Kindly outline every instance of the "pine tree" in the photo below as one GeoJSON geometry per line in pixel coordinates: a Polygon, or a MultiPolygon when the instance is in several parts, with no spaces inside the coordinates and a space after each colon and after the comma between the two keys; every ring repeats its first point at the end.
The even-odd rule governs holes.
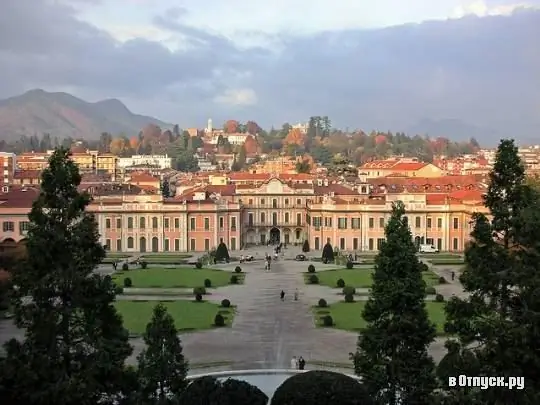
{"type": "Polygon", "coordinates": [[[430,322],[425,306],[425,283],[422,278],[422,267],[417,257],[415,248],[405,214],[403,202],[393,204],[391,217],[385,229],[386,240],[382,245],[379,253],[376,258],[371,294],[362,314],[367,323],[367,328],[359,336],[357,352],[354,357],[355,373],[363,378],[363,383],[378,404],[390,405],[403,404],[432,405],[432,393],[436,386],[435,369],[433,360],[428,354],[428,347],[435,337],[435,326],[430,322]]]}
{"type": "Polygon", "coordinates": [[[323,247],[322,256],[322,260],[327,263],[329,262],[333,262],[334,260],[334,251],[332,245],[328,241],[323,247]]]}
{"type": "Polygon", "coordinates": [[[144,339],[146,347],[138,357],[141,398],[145,404],[156,404],[162,405],[175,403],[187,385],[188,364],[184,357],[180,339],[172,317],[167,311],[163,304],[157,304],[154,309],[152,319],[146,328],[144,339]]]}
{"type": "MultiPolygon", "coordinates": [[[[540,295],[540,202],[539,193],[526,184],[524,168],[519,158],[517,149],[512,140],[502,140],[497,151],[495,164],[490,175],[490,185],[483,200],[490,213],[489,217],[479,213],[473,214],[472,240],[466,250],[466,266],[460,280],[464,288],[470,295],[465,299],[454,298],[446,305],[447,321],[446,330],[457,337],[455,344],[460,348],[462,357],[467,357],[467,361],[459,360],[461,374],[491,376],[525,376],[526,389],[522,390],[495,387],[485,390],[449,390],[447,394],[456,404],[464,401],[459,397],[467,396],[472,403],[493,404],[519,403],[524,405],[540,403],[540,295]]],[[[442,361],[440,368],[445,367],[439,374],[453,374],[457,371],[452,369],[452,362],[442,361]]],[[[456,356],[450,351],[447,356],[456,356]]]]}
{"type": "Polygon", "coordinates": [[[222,261],[224,260],[228,262],[230,259],[230,257],[227,246],[224,242],[220,242],[215,252],[215,259],[218,261],[222,261]]]}
{"type": "Polygon", "coordinates": [[[123,327],[121,318],[112,304],[115,298],[115,287],[110,277],[94,274],[93,271],[106,255],[99,238],[97,224],[93,216],[85,211],[90,201],[89,195],[77,191],[81,178],[77,167],[70,159],[67,149],[58,149],[51,156],[48,169],[43,170],[40,195],[33,204],[29,217],[30,225],[27,237],[27,257],[13,272],[13,281],[15,285],[14,310],[16,323],[19,328],[25,328],[25,338],[21,341],[12,338],[5,346],[7,356],[2,359],[0,370],[0,397],[7,403],[14,402],[31,405],[51,405],[112,403],[111,396],[119,393],[125,381],[124,362],[133,350],[128,341],[128,333],[123,327]]]}
{"type": "Polygon", "coordinates": [[[164,199],[165,198],[169,198],[170,196],[170,190],[169,181],[165,179],[161,182],[161,193],[164,199]]]}

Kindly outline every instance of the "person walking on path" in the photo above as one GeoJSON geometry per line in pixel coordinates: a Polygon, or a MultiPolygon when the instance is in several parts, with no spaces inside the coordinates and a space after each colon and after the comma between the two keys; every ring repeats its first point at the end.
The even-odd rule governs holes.
{"type": "Polygon", "coordinates": [[[282,290],[280,294],[281,301],[284,301],[285,296],[285,292],[282,290]]]}
{"type": "Polygon", "coordinates": [[[299,370],[303,370],[305,369],[305,365],[306,363],[303,357],[301,355],[298,360],[298,368],[299,370]]]}
{"type": "Polygon", "coordinates": [[[293,356],[291,360],[291,369],[298,369],[298,362],[296,356],[293,356]]]}

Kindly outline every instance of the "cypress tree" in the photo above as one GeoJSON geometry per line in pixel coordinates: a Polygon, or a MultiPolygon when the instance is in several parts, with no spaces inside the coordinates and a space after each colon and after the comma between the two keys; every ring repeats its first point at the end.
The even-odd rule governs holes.
{"type": "Polygon", "coordinates": [[[57,149],[50,158],[48,168],[43,171],[40,193],[29,214],[30,225],[27,237],[27,256],[13,271],[12,278],[14,285],[14,313],[17,326],[26,330],[24,340],[12,339],[5,344],[6,356],[0,361],[0,398],[7,403],[18,403],[28,405],[58,405],[112,403],[114,397],[121,392],[125,379],[124,361],[132,352],[127,333],[113,304],[115,297],[115,287],[110,277],[92,273],[105,256],[104,248],[99,242],[98,228],[94,217],[85,211],[91,197],[78,191],[81,178],[77,167],[70,158],[67,149],[57,149]]]}
{"type": "Polygon", "coordinates": [[[399,201],[393,204],[391,217],[385,229],[386,240],[382,245],[379,253],[376,257],[371,292],[362,314],[368,326],[359,335],[357,351],[353,358],[356,375],[362,376],[362,382],[377,404],[384,405],[410,404],[421,405],[432,405],[433,391],[436,386],[435,368],[433,360],[428,354],[428,347],[435,337],[435,327],[429,319],[425,306],[426,286],[422,276],[422,267],[419,261],[405,214],[404,204],[399,201]]]}

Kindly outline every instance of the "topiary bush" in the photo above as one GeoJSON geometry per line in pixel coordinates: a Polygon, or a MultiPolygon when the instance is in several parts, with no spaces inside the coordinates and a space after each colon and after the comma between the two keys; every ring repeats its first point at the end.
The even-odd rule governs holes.
{"type": "Polygon", "coordinates": [[[221,314],[217,313],[214,319],[214,325],[218,327],[222,327],[225,326],[225,321],[224,317],[221,314]]]}
{"type": "Polygon", "coordinates": [[[132,282],[131,278],[127,277],[125,279],[124,277],[123,283],[125,288],[129,288],[132,287],[132,282]]]}
{"type": "Polygon", "coordinates": [[[315,273],[315,266],[312,264],[311,263],[308,267],[308,272],[311,273],[315,273]]]}
{"type": "Polygon", "coordinates": [[[177,403],[184,405],[218,404],[229,405],[267,405],[269,400],[268,396],[255,386],[243,381],[232,379],[228,379],[222,382],[214,377],[206,376],[197,379],[190,383],[182,392],[179,396],[177,403]]]}
{"type": "Polygon", "coordinates": [[[322,318],[323,324],[323,326],[327,327],[331,327],[334,326],[333,318],[329,315],[327,315],[322,318]]]}
{"type": "Polygon", "coordinates": [[[230,279],[230,284],[238,284],[239,281],[238,276],[234,275],[232,275],[230,279]]]}
{"type": "Polygon", "coordinates": [[[322,299],[319,299],[318,303],[318,307],[322,308],[326,308],[328,305],[326,300],[321,298],[322,299]]]}
{"type": "Polygon", "coordinates": [[[207,278],[207,279],[204,280],[204,284],[205,288],[209,288],[213,285],[212,284],[211,280],[207,278]]]}
{"type": "Polygon", "coordinates": [[[425,292],[426,290],[426,295],[435,295],[436,293],[436,289],[433,287],[426,287],[425,292]]]}
{"type": "Polygon", "coordinates": [[[146,269],[148,265],[146,261],[142,261],[140,264],[142,269],[146,269]]]}
{"type": "Polygon", "coordinates": [[[344,299],[346,303],[350,303],[354,302],[354,295],[352,294],[346,294],[344,299]]]}
{"type": "Polygon", "coordinates": [[[420,268],[422,272],[426,272],[429,271],[429,267],[426,263],[422,262],[420,262],[420,268]]]}
{"type": "Polygon", "coordinates": [[[218,261],[224,261],[229,262],[230,258],[229,254],[228,249],[224,242],[221,242],[217,247],[215,253],[215,259],[218,261]]]}
{"type": "Polygon", "coordinates": [[[124,271],[128,271],[129,269],[129,267],[128,263],[124,262],[122,266],[122,270],[124,271]]]}
{"type": "Polygon", "coordinates": [[[324,245],[322,253],[322,259],[324,263],[334,262],[334,251],[332,246],[329,242],[324,245]]]}
{"type": "Polygon", "coordinates": [[[237,273],[241,273],[242,271],[241,267],[240,266],[236,266],[234,271],[237,273]]]}
{"type": "Polygon", "coordinates": [[[439,280],[439,284],[446,284],[447,282],[445,278],[446,277],[440,276],[438,282],[439,280]]]}
{"type": "Polygon", "coordinates": [[[347,269],[353,269],[353,262],[349,261],[347,261],[346,266],[347,269]]]}
{"type": "Polygon", "coordinates": [[[116,286],[115,289],[115,294],[118,295],[123,294],[123,288],[120,286],[116,286]]]}
{"type": "Polygon", "coordinates": [[[317,276],[313,274],[309,277],[309,283],[312,284],[318,284],[319,282],[319,280],[317,276]]]}
{"type": "Polygon", "coordinates": [[[441,294],[436,294],[435,301],[438,302],[444,302],[444,296],[441,294]]]}
{"type": "Polygon", "coordinates": [[[195,295],[195,299],[197,302],[201,302],[203,298],[202,294],[197,294],[195,295]]]}
{"type": "Polygon", "coordinates": [[[223,299],[221,302],[221,306],[225,308],[229,308],[231,305],[231,303],[229,299],[223,299]]]}
{"type": "Polygon", "coordinates": [[[193,290],[193,294],[199,294],[203,295],[207,293],[205,287],[195,287],[193,290]]]}
{"type": "Polygon", "coordinates": [[[341,279],[338,279],[336,283],[338,288],[342,288],[346,285],[344,280],[340,278],[341,279]]]}
{"type": "Polygon", "coordinates": [[[308,240],[305,240],[302,247],[302,251],[305,253],[309,252],[310,251],[310,247],[309,242],[308,240]]]}
{"type": "Polygon", "coordinates": [[[196,262],[195,266],[197,269],[201,269],[202,267],[202,263],[200,262],[196,262]]]}
{"type": "Polygon", "coordinates": [[[345,295],[354,295],[356,292],[355,288],[351,286],[345,286],[344,288],[343,286],[342,293],[345,295]]]}
{"type": "Polygon", "coordinates": [[[374,405],[374,401],[371,396],[359,381],[346,375],[339,373],[321,370],[315,370],[302,373],[296,374],[286,380],[278,387],[273,396],[270,405],[295,405],[318,404],[347,405],[374,405]]]}

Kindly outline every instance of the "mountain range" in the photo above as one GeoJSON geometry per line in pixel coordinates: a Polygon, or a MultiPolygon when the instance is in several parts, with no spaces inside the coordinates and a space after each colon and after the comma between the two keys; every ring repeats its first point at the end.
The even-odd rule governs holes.
{"type": "Polygon", "coordinates": [[[28,135],[49,133],[60,138],[69,137],[76,139],[97,139],[101,133],[108,132],[114,135],[124,133],[129,136],[136,134],[146,125],[151,123],[158,125],[164,129],[173,126],[152,117],[132,113],[122,102],[116,99],[108,99],[92,103],[85,101],[67,93],[57,92],[47,92],[38,88],[8,99],[0,100],[0,138],[4,140],[13,140],[22,135],[28,135]]]}

